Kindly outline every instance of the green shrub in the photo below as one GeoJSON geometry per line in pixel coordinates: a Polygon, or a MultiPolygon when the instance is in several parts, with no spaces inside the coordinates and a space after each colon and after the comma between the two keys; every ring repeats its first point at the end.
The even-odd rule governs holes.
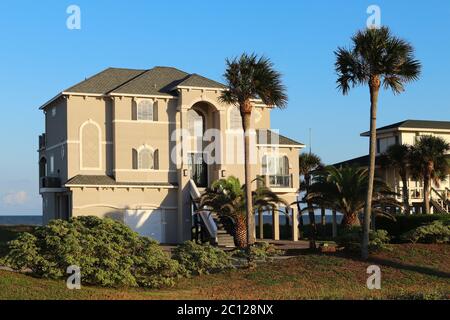
{"type": "MultiPolygon", "coordinates": [[[[362,227],[351,227],[353,228],[342,229],[341,234],[337,237],[336,241],[338,245],[343,247],[347,250],[352,251],[358,251],[361,249],[362,231],[362,227]]],[[[372,229],[369,234],[369,251],[374,252],[383,249],[389,249],[388,245],[390,241],[390,237],[387,231],[382,229],[374,231],[372,229]]]]}
{"type": "Polygon", "coordinates": [[[401,238],[407,241],[415,243],[450,243],[450,226],[449,222],[437,221],[432,222],[432,223],[419,227],[404,234],[401,238]]]}
{"type": "MultiPolygon", "coordinates": [[[[267,260],[267,259],[275,256],[279,256],[284,254],[284,251],[282,250],[277,249],[274,245],[270,244],[267,242],[258,242],[253,246],[251,248],[251,259],[254,260],[267,260]]],[[[247,258],[248,256],[247,252],[244,248],[243,250],[238,250],[234,252],[233,256],[239,258],[247,258]]]]}
{"type": "Polygon", "coordinates": [[[80,267],[82,283],[103,286],[141,286],[154,288],[173,284],[180,270],[178,263],[170,258],[160,247],[157,242],[145,237],[141,237],[124,224],[107,218],[103,219],[92,217],[77,217],[69,221],[53,220],[46,226],[37,228],[33,234],[25,233],[9,243],[9,252],[5,259],[6,263],[11,267],[18,270],[29,269],[37,276],[56,279],[66,277],[67,266],[74,265],[80,267]]]}
{"type": "Polygon", "coordinates": [[[415,215],[396,215],[395,220],[382,216],[377,216],[376,220],[376,224],[377,228],[382,229],[388,231],[389,235],[397,242],[402,240],[402,235],[421,226],[431,223],[434,221],[450,221],[450,215],[440,215],[436,214],[430,215],[417,214],[415,215]]]}
{"type": "Polygon", "coordinates": [[[173,251],[173,257],[184,269],[189,275],[194,274],[205,274],[222,271],[232,266],[230,256],[222,250],[214,247],[208,244],[204,245],[197,244],[193,241],[186,241],[186,242],[176,247],[173,251]]]}

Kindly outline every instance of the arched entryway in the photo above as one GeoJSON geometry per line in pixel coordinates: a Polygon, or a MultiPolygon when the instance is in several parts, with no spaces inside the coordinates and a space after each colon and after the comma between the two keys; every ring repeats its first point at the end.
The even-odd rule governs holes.
{"type": "Polygon", "coordinates": [[[216,156],[213,154],[207,154],[205,150],[211,141],[205,136],[206,130],[217,128],[219,121],[219,115],[215,106],[208,102],[204,101],[200,101],[193,104],[191,108],[187,112],[187,128],[189,132],[189,148],[187,154],[187,158],[190,174],[190,178],[195,182],[198,187],[207,187],[216,177],[213,168],[206,163],[211,163],[209,156],[216,156]]]}

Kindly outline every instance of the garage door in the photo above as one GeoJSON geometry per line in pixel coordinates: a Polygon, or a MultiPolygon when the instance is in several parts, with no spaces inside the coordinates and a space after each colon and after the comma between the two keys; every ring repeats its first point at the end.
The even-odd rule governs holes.
{"type": "Polygon", "coordinates": [[[165,238],[164,217],[163,210],[159,209],[154,209],[150,210],[126,210],[125,217],[125,224],[129,226],[133,230],[139,233],[140,235],[149,237],[159,242],[164,243],[166,239],[165,238]]]}

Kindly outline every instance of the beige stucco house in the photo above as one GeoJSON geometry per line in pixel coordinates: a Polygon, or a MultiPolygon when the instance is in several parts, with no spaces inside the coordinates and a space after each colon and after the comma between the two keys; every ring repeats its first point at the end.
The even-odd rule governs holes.
{"type": "MultiPolygon", "coordinates": [[[[218,99],[225,85],[195,74],[190,74],[171,67],[156,67],[148,70],[140,70],[109,68],[65,90],[41,107],[45,115],[45,133],[40,136],[39,147],[40,192],[43,200],[44,224],[53,219],[67,219],[74,216],[91,215],[119,219],[142,234],[150,236],[164,243],[177,243],[191,238],[193,223],[192,198],[216,179],[233,175],[243,180],[242,128],[237,107],[220,103],[218,99]]],[[[298,171],[298,152],[304,145],[269,130],[271,108],[260,101],[254,100],[255,109],[252,120],[254,131],[253,148],[254,154],[252,168],[254,176],[262,175],[272,189],[289,201],[295,201],[299,186],[298,171]]],[[[297,219],[293,219],[293,237],[297,238],[297,219]]],[[[208,225],[216,239],[219,233],[214,225],[208,225]]],[[[273,235],[278,238],[278,230],[273,235]]],[[[292,213],[296,218],[295,208],[292,213]]]]}
{"type": "MultiPolygon", "coordinates": [[[[429,135],[440,137],[450,143],[450,121],[444,121],[412,120],[406,120],[377,129],[377,159],[393,144],[397,144],[414,145],[417,140],[421,136],[429,135]]],[[[432,187],[431,200],[432,208],[433,212],[445,213],[449,211],[450,207],[450,175],[447,179],[442,181],[437,185],[433,183],[432,187]]],[[[402,195],[403,184],[395,168],[380,166],[377,160],[376,173],[379,177],[383,178],[398,195],[398,200],[402,201],[402,195]]],[[[409,176],[408,179],[408,188],[410,203],[411,207],[417,212],[422,212],[423,194],[423,182],[416,180],[409,176]]],[[[367,166],[369,161],[369,156],[360,157],[335,164],[335,166],[350,165],[356,165],[367,166]]],[[[369,132],[360,133],[362,137],[369,137],[369,132]]]]}

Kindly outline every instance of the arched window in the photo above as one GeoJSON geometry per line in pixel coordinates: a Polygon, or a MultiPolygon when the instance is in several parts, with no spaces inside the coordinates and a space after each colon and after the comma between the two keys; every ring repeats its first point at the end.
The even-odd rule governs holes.
{"type": "Polygon", "coordinates": [[[204,127],[204,120],[203,115],[198,112],[198,111],[191,109],[187,111],[187,120],[188,126],[187,126],[190,133],[191,137],[201,138],[203,137],[204,127]]]}
{"type": "Polygon", "coordinates": [[[96,122],[89,120],[83,124],[80,128],[80,160],[81,169],[101,169],[101,135],[100,128],[96,122]]]}
{"type": "Polygon", "coordinates": [[[264,155],[262,159],[262,174],[265,175],[270,175],[285,176],[289,175],[289,160],[287,156],[282,156],[264,155]]]}
{"type": "Polygon", "coordinates": [[[153,169],[154,167],[154,159],[152,150],[148,149],[149,148],[145,148],[141,150],[140,149],[138,156],[138,167],[140,170],[144,170],[153,169]]]}
{"type": "Polygon", "coordinates": [[[154,119],[154,104],[153,100],[142,100],[138,102],[137,109],[137,120],[142,120],[153,121],[154,119]]]}
{"type": "Polygon", "coordinates": [[[239,108],[235,106],[233,107],[231,107],[229,115],[229,129],[234,130],[241,130],[243,129],[242,124],[242,120],[239,108]]]}
{"type": "Polygon", "coordinates": [[[157,150],[152,150],[151,148],[147,147],[143,147],[139,150],[133,149],[133,169],[142,170],[158,170],[159,168],[159,151],[157,150]]]}

